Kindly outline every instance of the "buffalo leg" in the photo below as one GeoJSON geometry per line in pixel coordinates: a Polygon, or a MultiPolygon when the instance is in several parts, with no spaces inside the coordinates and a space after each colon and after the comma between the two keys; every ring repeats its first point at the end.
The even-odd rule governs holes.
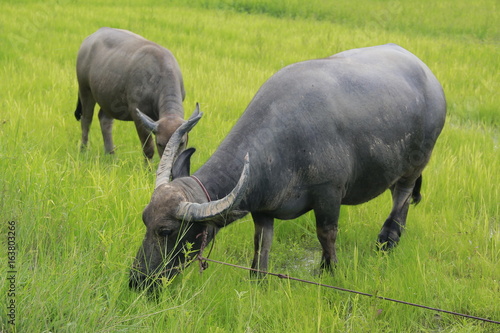
{"type": "Polygon", "coordinates": [[[105,152],[111,154],[115,153],[114,152],[114,146],[112,136],[113,119],[108,117],[103,111],[102,108],[99,112],[98,116],[100,121],[101,130],[104,142],[105,152]]]}
{"type": "Polygon", "coordinates": [[[327,270],[331,271],[334,267],[337,261],[335,245],[338,228],[338,220],[340,212],[340,200],[336,201],[320,202],[314,209],[316,224],[317,237],[322,247],[322,257],[320,267],[323,270],[327,270]]]}
{"type": "Polygon", "coordinates": [[[381,249],[388,249],[396,246],[398,242],[406,224],[406,220],[414,185],[408,187],[399,181],[395,186],[391,188],[393,204],[391,212],[384,224],[378,236],[378,241],[381,246],[381,249]]]}
{"type": "Polygon", "coordinates": [[[81,145],[81,149],[85,149],[88,143],[88,137],[90,126],[91,125],[94,112],[94,108],[96,103],[91,95],[90,91],[88,92],[84,92],[80,91],[80,99],[82,108],[81,121],[82,136],[81,145]]]}
{"type": "MultiPolygon", "coordinates": [[[[273,233],[274,219],[270,217],[256,213],[253,213],[252,215],[254,222],[255,229],[254,240],[254,257],[251,268],[263,271],[267,271],[268,267],[268,258],[270,250],[273,237],[273,233]]],[[[254,276],[260,275],[256,272],[251,270],[251,275],[254,276]]]]}

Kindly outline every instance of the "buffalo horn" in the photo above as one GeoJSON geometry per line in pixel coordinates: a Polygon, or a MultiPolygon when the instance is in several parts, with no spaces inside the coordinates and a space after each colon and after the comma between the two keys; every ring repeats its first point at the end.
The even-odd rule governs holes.
{"type": "Polygon", "coordinates": [[[238,182],[234,189],[225,197],[218,200],[200,204],[199,203],[181,202],[177,211],[176,217],[181,220],[196,222],[197,221],[208,221],[218,215],[222,215],[231,211],[231,208],[237,206],[243,198],[248,184],[249,174],[249,157],[247,152],[244,161],[244,166],[238,182]]]}
{"type": "Polygon", "coordinates": [[[136,113],[145,128],[149,131],[154,133],[155,134],[157,133],[158,125],[157,123],[148,116],[142,112],[137,108],[136,109],[136,113]]]}
{"type": "Polygon", "coordinates": [[[160,161],[157,171],[156,183],[155,188],[157,188],[161,185],[166,184],[170,182],[171,172],[173,163],[182,140],[182,137],[192,129],[201,118],[202,114],[199,110],[199,105],[197,102],[196,108],[189,120],[180,125],[171,137],[168,142],[160,161]]]}

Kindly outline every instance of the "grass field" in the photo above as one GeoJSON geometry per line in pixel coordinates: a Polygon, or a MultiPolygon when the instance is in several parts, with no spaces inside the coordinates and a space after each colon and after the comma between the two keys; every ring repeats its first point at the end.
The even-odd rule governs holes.
{"type": "MultiPolygon", "coordinates": [[[[217,147],[263,82],[280,68],[297,61],[328,56],[343,50],[391,42],[407,48],[426,62],[443,84],[448,102],[447,123],[424,175],[423,202],[409,210],[408,228],[398,248],[388,254],[375,251],[375,238],[391,207],[388,193],[360,207],[342,207],[338,244],[339,263],[335,275],[314,276],[321,255],[315,233],[312,213],[293,221],[277,221],[270,261],[271,271],[341,287],[500,321],[500,196],[499,99],[500,40],[498,4],[495,0],[462,1],[320,1],[211,0],[167,2],[132,0],[124,2],[44,1],[1,1],[0,6],[0,286],[0,332],[498,332],[498,325],[270,277],[263,284],[250,280],[246,271],[213,264],[201,275],[194,263],[154,300],[128,289],[128,270],[145,233],[140,216],[154,188],[154,172],[144,165],[139,141],[132,123],[115,122],[116,155],[105,156],[98,121],[94,120],[87,152],[79,152],[80,126],[73,116],[77,93],[75,70],[76,53],[83,39],[103,25],[129,29],[172,50],[180,64],[188,94],[184,106],[188,117],[198,101],[205,115],[193,131],[189,142],[198,149],[192,160],[195,171],[217,147]]],[[[219,232],[211,258],[238,264],[251,264],[253,225],[248,216],[219,232]]]]}

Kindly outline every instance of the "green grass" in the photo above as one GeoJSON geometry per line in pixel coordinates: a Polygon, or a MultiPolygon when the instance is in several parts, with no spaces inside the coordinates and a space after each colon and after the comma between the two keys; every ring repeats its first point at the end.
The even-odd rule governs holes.
{"type": "MultiPolygon", "coordinates": [[[[145,231],[140,216],[154,188],[154,172],[145,167],[137,135],[132,123],[115,122],[116,156],[105,156],[98,121],[92,125],[88,152],[79,152],[80,126],[73,115],[76,98],[75,57],[82,39],[104,25],[129,29],[169,48],[175,54],[183,71],[187,93],[185,108],[188,116],[199,101],[205,114],[190,137],[190,143],[198,149],[193,159],[195,171],[217,147],[263,82],[281,67],[302,60],[327,56],[347,49],[391,42],[404,46],[428,64],[444,86],[449,108],[447,123],[424,175],[423,202],[409,211],[408,228],[399,247],[388,255],[375,251],[375,238],[391,207],[388,193],[362,206],[342,208],[338,245],[339,264],[334,276],[314,276],[321,252],[315,233],[312,213],[293,221],[277,221],[270,261],[272,271],[342,287],[496,320],[500,320],[500,290],[499,137],[498,86],[499,50],[498,6],[495,1],[420,1],[408,2],[363,1],[356,5],[349,1],[212,1],[172,2],[170,6],[153,1],[129,1],[122,3],[63,1],[5,1],[0,4],[0,266],[0,332],[450,332],[494,332],[499,326],[270,277],[261,284],[248,280],[248,272],[214,264],[200,276],[197,265],[192,265],[154,300],[128,289],[128,271],[145,231]],[[8,221],[16,221],[16,327],[8,324],[7,235],[8,221]]],[[[253,224],[248,216],[219,232],[211,258],[248,266],[252,255],[253,224]]]]}

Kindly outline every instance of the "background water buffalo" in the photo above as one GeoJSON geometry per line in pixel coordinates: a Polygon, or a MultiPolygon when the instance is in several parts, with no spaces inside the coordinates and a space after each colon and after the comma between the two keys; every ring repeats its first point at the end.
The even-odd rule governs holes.
{"type": "MultiPolygon", "coordinates": [[[[92,121],[95,104],[100,106],[99,117],[106,153],[113,153],[112,127],[114,119],[134,121],[146,158],[151,159],[154,154],[154,146],[150,133],[156,134],[156,143],[159,154],[162,155],[166,145],[172,134],[183,122],[184,113],[182,103],[185,97],[185,93],[181,71],[173,54],[165,48],[129,31],[109,28],[101,28],[82,42],[77,59],[77,76],[79,87],[79,94],[75,117],[81,121],[82,133],[82,148],[87,145],[89,128],[92,121]],[[140,118],[135,111],[137,107],[144,115],[140,118]]],[[[184,144],[186,137],[180,144],[184,144]]]]}
{"type": "Polygon", "coordinates": [[[259,90],[239,120],[209,160],[189,177],[189,162],[193,149],[185,150],[174,163],[176,142],[202,117],[197,113],[174,134],[158,168],[156,186],[150,202],[143,212],[146,234],[131,271],[130,287],[142,287],[151,283],[155,277],[171,276],[179,271],[186,259],[184,250],[189,242],[193,251],[200,249],[203,233],[209,242],[219,229],[250,212],[255,224],[255,251],[252,267],[266,270],[273,233],[273,218],[293,219],[312,209],[315,213],[318,238],[323,249],[321,267],[329,270],[336,261],[335,244],[341,204],[354,205],[371,200],[388,189],[392,191],[393,207],[378,236],[378,242],[390,248],[398,242],[405,225],[410,201],[419,202],[422,172],[430,157],[436,140],[444,125],[446,105],[442,87],[427,66],[411,53],[396,45],[390,44],[347,51],[322,59],[306,61],[285,67],[269,79],[259,90]]]}

